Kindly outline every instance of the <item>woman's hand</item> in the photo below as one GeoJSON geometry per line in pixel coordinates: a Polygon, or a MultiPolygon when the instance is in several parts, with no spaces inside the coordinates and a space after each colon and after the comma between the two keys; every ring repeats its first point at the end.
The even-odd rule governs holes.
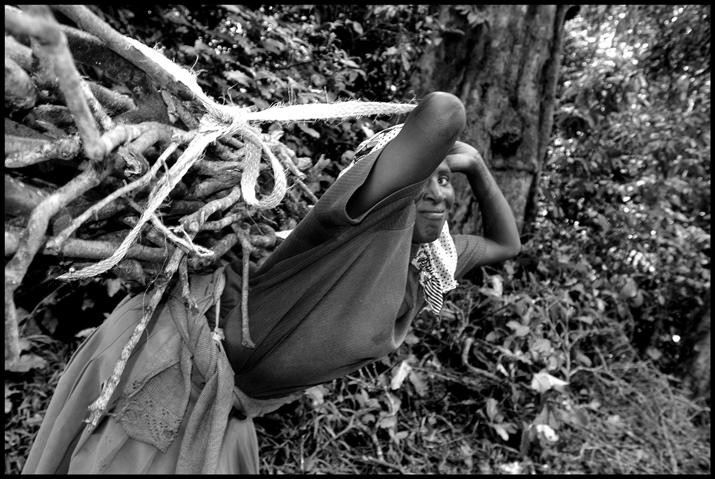
{"type": "Polygon", "coordinates": [[[479,166],[484,164],[484,160],[480,154],[475,148],[468,144],[457,140],[454,145],[445,158],[450,169],[454,173],[461,173],[466,174],[475,173],[478,169],[479,166]]]}
{"type": "Polygon", "coordinates": [[[457,141],[445,158],[452,172],[464,173],[479,205],[486,243],[486,247],[481,258],[476,264],[480,266],[497,263],[512,258],[518,254],[521,248],[520,237],[514,217],[509,205],[488,168],[483,158],[475,148],[465,143],[457,141]]]}

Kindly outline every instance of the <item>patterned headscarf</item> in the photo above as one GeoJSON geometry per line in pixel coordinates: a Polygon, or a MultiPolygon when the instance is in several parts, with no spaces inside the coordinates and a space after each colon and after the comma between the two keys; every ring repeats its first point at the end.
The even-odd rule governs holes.
{"type": "MultiPolygon", "coordinates": [[[[431,310],[436,314],[440,313],[443,302],[443,294],[457,287],[454,277],[457,264],[457,254],[455,246],[446,221],[438,239],[430,243],[423,243],[411,263],[419,270],[419,281],[423,288],[425,299],[431,310]]],[[[340,177],[358,161],[374,151],[383,148],[393,139],[397,136],[402,128],[403,124],[399,124],[381,131],[363,142],[356,148],[353,162],[340,173],[340,177]]]]}

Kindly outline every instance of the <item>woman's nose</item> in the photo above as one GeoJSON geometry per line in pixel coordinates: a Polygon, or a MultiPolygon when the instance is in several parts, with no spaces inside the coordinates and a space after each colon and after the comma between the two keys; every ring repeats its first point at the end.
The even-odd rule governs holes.
{"type": "Polygon", "coordinates": [[[423,195],[424,199],[431,200],[437,204],[444,202],[445,196],[437,180],[435,179],[431,179],[426,186],[425,191],[423,195]]]}

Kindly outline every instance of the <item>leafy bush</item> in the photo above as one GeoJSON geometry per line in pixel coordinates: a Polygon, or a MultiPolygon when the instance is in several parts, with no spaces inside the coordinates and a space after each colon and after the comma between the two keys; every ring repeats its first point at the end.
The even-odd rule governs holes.
{"type": "MultiPolygon", "coordinates": [[[[679,360],[679,344],[672,338],[684,338],[693,327],[690,323],[692,312],[700,307],[710,288],[710,117],[709,75],[704,75],[705,68],[696,69],[676,62],[670,75],[649,75],[639,60],[652,64],[654,47],[630,41],[625,27],[612,27],[627,21],[638,23],[632,10],[618,9],[602,27],[604,32],[594,34],[582,18],[571,24],[572,34],[566,45],[560,110],[556,113],[556,135],[545,169],[543,190],[548,192],[543,226],[563,229],[593,267],[592,282],[605,293],[626,300],[619,311],[620,320],[634,323],[630,336],[639,353],[653,359],[665,372],[674,372],[679,360]]],[[[654,19],[669,18],[667,14],[689,18],[702,9],[686,9],[687,15],[678,7],[663,7],[654,19]]],[[[653,9],[646,9],[646,14],[654,15],[653,9]]]]}

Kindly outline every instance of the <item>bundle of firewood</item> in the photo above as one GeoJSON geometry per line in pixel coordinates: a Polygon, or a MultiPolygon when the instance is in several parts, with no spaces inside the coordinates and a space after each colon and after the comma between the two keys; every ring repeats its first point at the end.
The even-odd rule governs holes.
{"type": "Polygon", "coordinates": [[[266,135],[255,125],[404,113],[415,106],[357,102],[279,107],[257,112],[250,109],[217,104],[200,89],[192,74],[141,43],[119,34],[84,6],[52,6],[80,28],[59,24],[48,6],[29,6],[18,9],[6,6],[5,69],[5,345],[6,369],[19,358],[17,315],[13,297],[36,254],[62,255],[68,270],[58,279],[70,280],[108,273],[123,279],[131,287],[151,293],[145,315],[148,320],[177,270],[190,307],[187,278],[190,272],[207,273],[223,263],[243,260],[245,282],[250,261],[260,263],[281,239],[274,229],[291,230],[317,199],[304,180],[313,181],[329,161],[300,158],[280,141],[281,130],[266,135]]]}
{"type": "MultiPolygon", "coordinates": [[[[92,276],[107,270],[139,288],[152,283],[161,290],[178,268],[184,281],[189,271],[206,271],[218,265],[221,259],[237,260],[231,249],[240,243],[242,250],[259,261],[276,243],[275,233],[268,225],[248,221],[257,209],[244,203],[239,185],[245,168],[246,143],[229,135],[196,153],[192,162],[171,178],[178,159],[196,137],[201,116],[205,113],[189,89],[165,75],[137,51],[130,60],[119,55],[108,44],[122,37],[83,7],[69,6],[56,8],[96,35],[58,24],[47,7],[27,7],[24,12],[6,6],[5,79],[5,257],[12,257],[5,267],[5,308],[6,364],[19,356],[17,321],[13,297],[36,253],[76,259],[63,276],[67,278],[92,276]],[[91,272],[93,263],[116,255],[110,266],[91,272]],[[80,75],[75,65],[93,70],[94,78],[80,75]],[[159,199],[161,186],[166,193],[159,199]]],[[[298,201],[301,190],[310,202],[316,199],[301,181],[307,170],[314,175],[321,166],[297,157],[273,137],[264,142],[280,159],[298,187],[287,196],[297,217],[303,213],[305,201],[298,201]]],[[[256,179],[271,180],[259,163],[256,179]]],[[[253,183],[261,190],[260,180],[253,183]]]]}

